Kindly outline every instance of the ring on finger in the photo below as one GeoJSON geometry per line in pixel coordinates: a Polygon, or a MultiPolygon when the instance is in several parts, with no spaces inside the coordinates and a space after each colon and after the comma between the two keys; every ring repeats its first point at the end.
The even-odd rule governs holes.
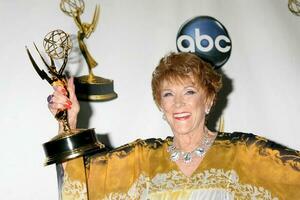
{"type": "Polygon", "coordinates": [[[48,103],[52,103],[52,99],[54,95],[52,94],[47,97],[47,101],[48,103]]]}

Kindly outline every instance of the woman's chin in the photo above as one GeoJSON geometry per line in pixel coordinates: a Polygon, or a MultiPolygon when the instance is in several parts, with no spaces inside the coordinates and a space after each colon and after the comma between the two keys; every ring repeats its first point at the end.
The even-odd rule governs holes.
{"type": "Polygon", "coordinates": [[[174,136],[182,136],[189,135],[191,132],[191,130],[183,130],[185,129],[177,130],[179,129],[173,131],[174,136]]]}

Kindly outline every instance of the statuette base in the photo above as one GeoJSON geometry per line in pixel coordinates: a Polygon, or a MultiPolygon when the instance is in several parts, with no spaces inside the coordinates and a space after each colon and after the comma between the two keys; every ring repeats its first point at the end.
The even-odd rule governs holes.
{"type": "Polygon", "coordinates": [[[45,166],[50,165],[56,163],[56,164],[61,163],[82,156],[90,155],[96,153],[103,151],[105,148],[105,146],[97,140],[96,135],[94,129],[78,129],[70,131],[72,132],[68,133],[63,133],[56,136],[49,141],[43,144],[44,151],[46,156],[46,159],[44,164],[45,166]]]}
{"type": "Polygon", "coordinates": [[[108,101],[117,98],[117,93],[115,93],[114,89],[113,80],[111,80],[96,76],[92,75],[84,75],[86,76],[75,77],[74,82],[75,83],[76,95],[79,100],[88,101],[108,101]]]}

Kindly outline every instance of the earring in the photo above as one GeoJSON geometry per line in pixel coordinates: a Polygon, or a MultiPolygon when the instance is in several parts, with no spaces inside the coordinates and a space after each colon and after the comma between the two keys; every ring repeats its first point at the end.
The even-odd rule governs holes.
{"type": "Polygon", "coordinates": [[[163,112],[162,119],[166,121],[166,116],[163,112]]]}
{"type": "Polygon", "coordinates": [[[206,109],[205,112],[206,115],[208,115],[210,111],[210,109],[206,109]]]}

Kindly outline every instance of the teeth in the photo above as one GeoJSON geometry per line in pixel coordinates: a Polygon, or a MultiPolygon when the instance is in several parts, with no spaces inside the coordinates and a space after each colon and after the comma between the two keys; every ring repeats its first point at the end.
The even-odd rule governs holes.
{"type": "Polygon", "coordinates": [[[175,114],[174,117],[178,118],[183,117],[190,116],[190,113],[178,113],[180,114],[175,114]]]}

